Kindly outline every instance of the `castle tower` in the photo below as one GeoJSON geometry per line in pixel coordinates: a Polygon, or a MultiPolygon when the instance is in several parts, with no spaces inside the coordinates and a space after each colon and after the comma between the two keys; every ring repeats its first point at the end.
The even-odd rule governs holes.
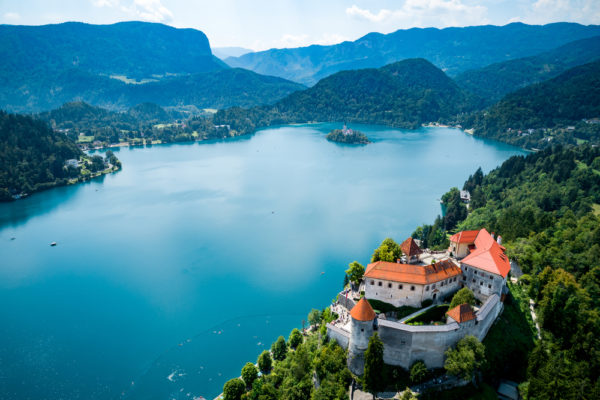
{"type": "Polygon", "coordinates": [[[357,375],[362,375],[364,370],[364,353],[368,346],[369,340],[373,332],[376,315],[370,304],[364,297],[352,308],[350,313],[351,319],[351,334],[349,342],[348,365],[350,371],[357,375]]]}

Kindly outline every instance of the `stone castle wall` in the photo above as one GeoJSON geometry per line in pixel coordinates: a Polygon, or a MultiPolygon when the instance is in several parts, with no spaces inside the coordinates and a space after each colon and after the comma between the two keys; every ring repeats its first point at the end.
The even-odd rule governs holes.
{"type": "MultiPolygon", "coordinates": [[[[467,335],[473,335],[480,340],[484,338],[503,308],[499,295],[491,295],[476,313],[476,319],[460,324],[454,322],[444,325],[434,325],[414,326],[386,320],[377,320],[379,336],[384,344],[384,360],[387,364],[400,366],[407,369],[417,360],[423,360],[428,368],[441,368],[444,364],[444,353],[450,347],[455,346],[458,341],[467,335]]],[[[328,324],[328,336],[337,341],[343,348],[348,348],[351,334],[328,324]]],[[[350,370],[357,374],[362,374],[362,370],[358,370],[359,363],[349,363],[350,370]]]]}

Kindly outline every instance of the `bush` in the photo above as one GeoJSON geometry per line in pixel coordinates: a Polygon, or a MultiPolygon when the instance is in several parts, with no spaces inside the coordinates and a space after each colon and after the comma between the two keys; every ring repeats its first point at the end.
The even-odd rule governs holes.
{"type": "Polygon", "coordinates": [[[255,380],[256,380],[258,376],[258,372],[256,366],[249,362],[244,365],[241,371],[241,375],[243,380],[246,385],[246,387],[250,388],[255,380]]]}
{"type": "Polygon", "coordinates": [[[287,344],[283,336],[281,336],[271,345],[271,350],[273,354],[273,358],[277,361],[281,361],[285,359],[287,352],[287,344]]]}
{"type": "Polygon", "coordinates": [[[258,359],[258,365],[259,369],[263,374],[267,374],[271,371],[272,367],[272,359],[270,353],[266,350],[260,354],[260,355],[258,359]]]}
{"type": "Polygon", "coordinates": [[[240,400],[242,396],[245,392],[245,386],[243,381],[237,377],[226,382],[223,388],[224,400],[240,400]]]}
{"type": "Polygon", "coordinates": [[[452,298],[452,300],[450,304],[449,309],[451,309],[459,305],[467,303],[467,304],[474,305],[476,301],[473,293],[468,287],[464,287],[458,291],[452,298]]]}
{"type": "Polygon", "coordinates": [[[417,360],[412,366],[410,370],[410,377],[411,383],[416,384],[422,383],[426,378],[428,374],[427,368],[423,360],[417,360]]]}
{"type": "Polygon", "coordinates": [[[289,344],[291,348],[295,349],[302,343],[303,339],[302,335],[298,329],[294,328],[291,333],[289,339],[289,344]]]}

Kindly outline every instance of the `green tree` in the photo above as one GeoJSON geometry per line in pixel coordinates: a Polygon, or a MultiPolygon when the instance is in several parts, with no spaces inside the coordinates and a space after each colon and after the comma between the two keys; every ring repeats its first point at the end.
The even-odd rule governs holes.
{"type": "Polygon", "coordinates": [[[257,379],[258,375],[258,373],[257,369],[255,365],[249,362],[244,365],[241,371],[241,375],[243,380],[246,385],[247,389],[248,388],[252,387],[253,382],[257,379]]]}
{"type": "Polygon", "coordinates": [[[321,320],[321,313],[320,311],[316,309],[312,309],[308,315],[307,321],[308,319],[308,321],[311,326],[315,326],[319,324],[321,320]]]}
{"type": "Polygon", "coordinates": [[[364,266],[363,266],[359,263],[357,261],[353,261],[353,262],[349,264],[349,268],[345,271],[347,275],[349,280],[356,286],[360,285],[360,283],[362,280],[365,270],[364,266]]]}
{"type": "Polygon", "coordinates": [[[259,355],[257,364],[258,364],[259,369],[263,374],[267,374],[271,371],[272,367],[272,359],[270,354],[269,351],[265,350],[259,355]]]}
{"type": "Polygon", "coordinates": [[[451,309],[459,305],[467,303],[467,304],[474,305],[475,303],[475,298],[473,292],[467,287],[463,287],[453,296],[450,304],[449,309],[451,309]]]}
{"type": "Polygon", "coordinates": [[[272,344],[271,349],[273,356],[273,358],[277,361],[281,361],[285,359],[288,350],[287,348],[287,344],[284,337],[283,336],[279,336],[277,340],[272,344]]]}
{"type": "Polygon", "coordinates": [[[381,245],[374,251],[370,262],[383,261],[394,262],[402,256],[402,252],[399,245],[392,238],[387,238],[382,241],[381,245]]]}
{"type": "Polygon", "coordinates": [[[472,335],[468,335],[463,338],[457,343],[456,348],[447,350],[445,354],[446,356],[444,367],[449,375],[457,376],[465,380],[471,380],[474,375],[474,371],[481,366],[484,361],[485,351],[484,345],[480,343],[478,339],[472,335]]]}
{"type": "Polygon", "coordinates": [[[298,329],[294,328],[291,332],[291,333],[289,337],[289,344],[291,348],[295,349],[302,343],[303,339],[301,332],[298,329]]]}
{"type": "Polygon", "coordinates": [[[413,384],[418,384],[423,382],[427,376],[428,372],[425,364],[422,360],[418,360],[411,366],[410,371],[410,379],[413,384]]]}
{"type": "Polygon", "coordinates": [[[384,348],[383,343],[380,339],[376,331],[373,336],[369,339],[367,350],[365,352],[365,363],[363,379],[365,391],[366,390],[375,396],[375,392],[383,390],[383,380],[382,373],[384,365],[383,358],[383,352],[384,348]]]}
{"type": "Polygon", "coordinates": [[[235,378],[230,380],[225,383],[223,388],[224,400],[241,400],[242,395],[245,393],[245,386],[243,381],[239,378],[235,378]]]}

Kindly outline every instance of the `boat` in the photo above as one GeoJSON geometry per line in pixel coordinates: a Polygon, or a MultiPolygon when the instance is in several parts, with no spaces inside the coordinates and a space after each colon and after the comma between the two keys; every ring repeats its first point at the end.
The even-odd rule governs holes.
{"type": "Polygon", "coordinates": [[[49,244],[51,245],[50,246],[54,247],[55,246],[57,245],[57,242],[53,242],[49,244]]]}

